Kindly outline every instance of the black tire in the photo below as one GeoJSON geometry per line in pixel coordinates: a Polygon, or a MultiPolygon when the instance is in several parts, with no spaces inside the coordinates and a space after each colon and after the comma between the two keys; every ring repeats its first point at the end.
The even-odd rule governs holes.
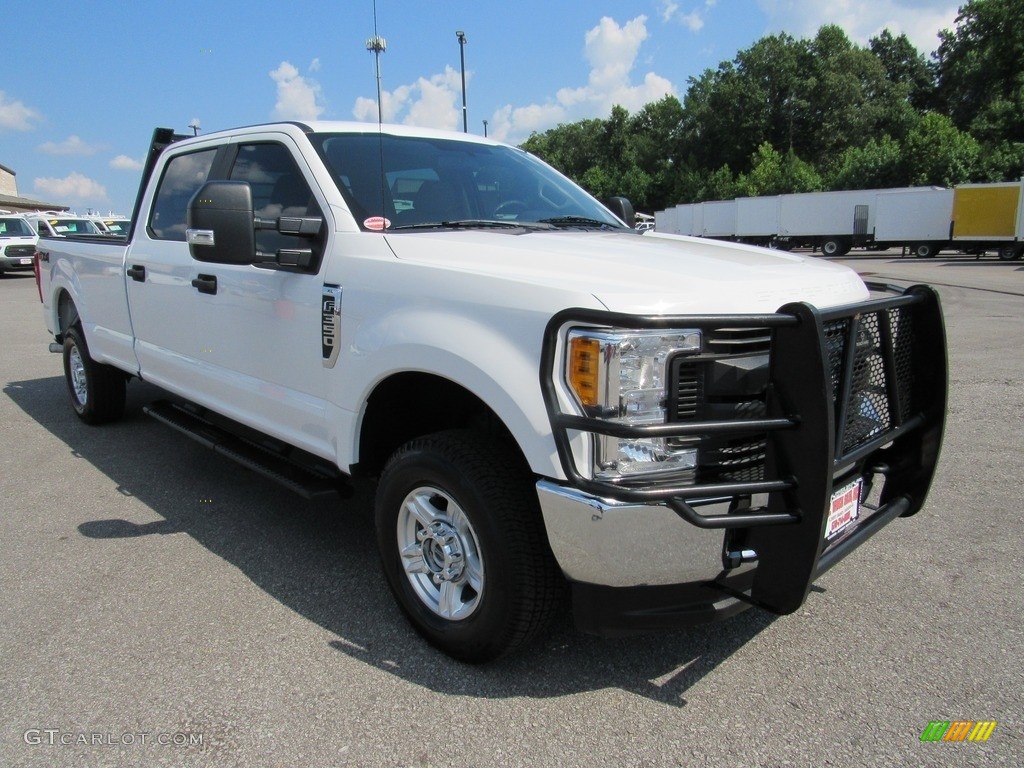
{"type": "Polygon", "coordinates": [[[94,361],[89,354],[87,345],[80,327],[76,325],[71,327],[64,333],[63,356],[65,378],[72,407],[83,422],[90,424],[98,424],[119,419],[124,412],[126,388],[126,375],[118,369],[94,361]]]}
{"type": "Polygon", "coordinates": [[[914,244],[911,250],[915,257],[920,258],[932,258],[937,254],[939,249],[936,247],[934,243],[926,242],[914,244]]]}
{"type": "Polygon", "coordinates": [[[822,242],[821,246],[822,254],[826,256],[843,256],[850,250],[850,246],[843,240],[839,238],[828,238],[822,242]]]}
{"type": "Polygon", "coordinates": [[[376,534],[384,572],[397,601],[417,632],[439,649],[458,660],[476,663],[493,660],[524,645],[545,629],[561,604],[566,586],[549,547],[543,525],[532,474],[516,450],[479,432],[451,430],[415,439],[395,452],[381,475],[376,498],[376,534]]]}
{"type": "Polygon", "coordinates": [[[1019,259],[1024,253],[1024,246],[1007,245],[999,248],[997,252],[998,258],[1005,261],[1019,259]]]}

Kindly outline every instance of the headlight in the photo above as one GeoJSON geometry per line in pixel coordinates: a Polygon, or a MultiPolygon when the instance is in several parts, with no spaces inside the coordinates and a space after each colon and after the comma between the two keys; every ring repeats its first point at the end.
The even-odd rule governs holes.
{"type": "MultiPolygon", "coordinates": [[[[698,353],[701,349],[701,333],[696,330],[626,330],[575,328],[568,332],[565,382],[585,415],[607,421],[632,426],[666,423],[667,366],[673,355],[698,353]]],[[[614,480],[672,473],[693,473],[697,464],[697,450],[692,448],[670,448],[663,437],[616,437],[594,434],[594,479],[614,480]]]]}

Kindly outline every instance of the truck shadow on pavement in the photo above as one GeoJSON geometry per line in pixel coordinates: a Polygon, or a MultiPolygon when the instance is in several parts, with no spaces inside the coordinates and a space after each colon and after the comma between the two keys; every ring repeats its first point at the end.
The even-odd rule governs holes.
{"type": "Polygon", "coordinates": [[[576,632],[567,614],[530,648],[489,665],[473,666],[452,661],[420,639],[405,621],[386,586],[375,547],[372,510],[373,488],[370,483],[359,484],[352,499],[308,502],[143,415],[142,405],[163,395],[160,390],[135,380],[129,385],[127,411],[122,421],[98,428],[81,424],[69,408],[62,376],[8,383],[3,392],[30,417],[65,445],[72,456],[86,462],[113,481],[112,493],[135,498],[162,519],[140,523],[117,518],[86,520],[77,525],[77,534],[90,539],[130,541],[135,538],[184,534],[235,567],[272,598],[336,636],[330,648],[409,682],[442,693],[485,698],[529,697],[544,698],[615,687],[675,707],[686,705],[686,693],[772,624],[776,617],[755,608],[723,623],[630,638],[602,639],[576,632]]]}

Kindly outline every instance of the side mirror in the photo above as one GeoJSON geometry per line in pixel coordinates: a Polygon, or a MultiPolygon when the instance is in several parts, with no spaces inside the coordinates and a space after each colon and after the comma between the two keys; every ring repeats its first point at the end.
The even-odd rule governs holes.
{"type": "Polygon", "coordinates": [[[635,228],[636,224],[636,218],[634,210],[629,200],[625,197],[618,196],[610,198],[604,205],[616,216],[626,224],[629,228],[635,228]]]}
{"type": "Polygon", "coordinates": [[[203,185],[188,203],[186,237],[192,257],[198,261],[228,264],[252,264],[256,259],[255,228],[251,186],[246,181],[211,181],[203,185]]]}

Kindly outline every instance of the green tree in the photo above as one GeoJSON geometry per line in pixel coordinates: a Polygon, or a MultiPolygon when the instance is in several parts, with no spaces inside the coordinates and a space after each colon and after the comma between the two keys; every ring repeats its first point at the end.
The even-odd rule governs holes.
{"type": "Polygon", "coordinates": [[[947,30],[940,32],[940,44],[935,56],[938,81],[937,94],[939,109],[950,117],[958,129],[969,131],[983,144],[996,145],[1002,142],[1024,142],[1024,4],[1019,0],[969,0],[960,9],[954,31],[947,30]]]}
{"type": "Polygon", "coordinates": [[[595,118],[568,124],[562,124],[543,133],[533,133],[521,146],[560,170],[567,175],[578,181],[588,169],[603,163],[602,148],[602,133],[604,129],[604,121],[595,118]]]}
{"type": "Polygon", "coordinates": [[[829,188],[836,190],[884,188],[907,185],[907,173],[901,145],[888,135],[883,135],[880,140],[871,139],[863,146],[848,147],[833,165],[829,174],[829,188]]]}
{"type": "Polygon", "coordinates": [[[735,182],[736,196],[763,196],[820,190],[822,186],[821,178],[811,165],[803,161],[791,151],[784,155],[766,142],[757,149],[751,161],[751,169],[749,173],[740,175],[735,182]]]}
{"type": "Polygon", "coordinates": [[[724,165],[706,175],[696,197],[699,201],[708,200],[723,200],[736,198],[738,192],[733,174],[728,165],[724,165]]]}
{"type": "Polygon", "coordinates": [[[910,133],[904,146],[903,155],[907,167],[910,185],[936,185],[948,187],[970,181],[978,166],[980,146],[972,136],[959,130],[947,116],[934,113],[924,115],[918,126],[910,133]]]}
{"type": "Polygon", "coordinates": [[[935,73],[924,55],[920,53],[905,35],[893,36],[889,29],[884,29],[879,35],[869,40],[869,48],[883,66],[887,80],[904,94],[907,101],[916,110],[925,110],[932,105],[935,94],[935,73]]]}

